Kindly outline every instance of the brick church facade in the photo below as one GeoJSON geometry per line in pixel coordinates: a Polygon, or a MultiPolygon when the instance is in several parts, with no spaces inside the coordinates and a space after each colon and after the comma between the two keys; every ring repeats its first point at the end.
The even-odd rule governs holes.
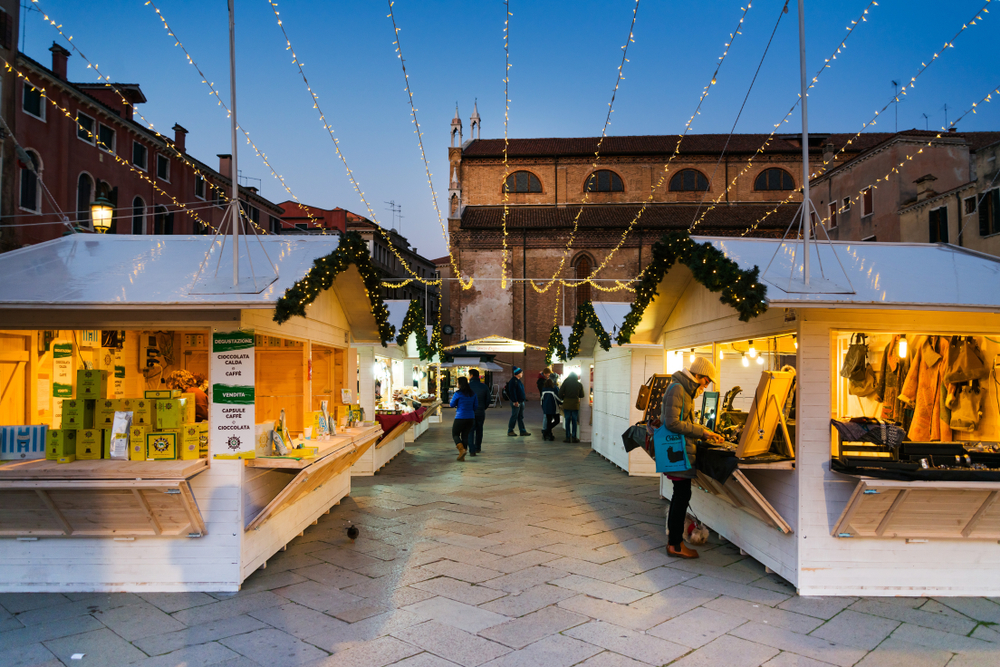
{"type": "MultiPolygon", "coordinates": [[[[541,294],[530,281],[540,289],[556,274],[569,282],[586,276],[611,257],[598,277],[600,286],[613,286],[613,279],[634,279],[650,260],[652,245],[668,232],[686,230],[699,218],[694,235],[739,236],[752,227],[752,236],[783,236],[801,201],[802,151],[799,136],[775,136],[762,153],[756,154],[767,135],[687,135],[678,146],[677,135],[608,137],[602,142],[596,170],[594,164],[599,138],[510,139],[507,146],[508,208],[506,219],[506,288],[501,287],[502,251],[504,244],[504,139],[479,139],[480,119],[476,110],[471,117],[471,140],[462,141],[462,123],[457,113],[451,124],[449,211],[449,232],[461,275],[475,279],[471,290],[452,283],[446,319],[455,329],[445,345],[497,334],[545,347],[552,324],[572,325],[578,304],[587,301],[632,301],[631,291],[603,291],[588,285],[553,286],[541,294]],[[571,246],[566,250],[578,215],[577,229],[571,246]],[[752,157],[752,167],[740,175],[752,157]]],[[[814,172],[849,140],[849,135],[811,135],[810,166],[814,172]]],[[[522,354],[500,355],[497,360],[524,367],[530,391],[544,362],[544,352],[529,350],[522,354]]],[[[847,159],[885,136],[872,134],[854,141],[838,160],[847,159]]]]}

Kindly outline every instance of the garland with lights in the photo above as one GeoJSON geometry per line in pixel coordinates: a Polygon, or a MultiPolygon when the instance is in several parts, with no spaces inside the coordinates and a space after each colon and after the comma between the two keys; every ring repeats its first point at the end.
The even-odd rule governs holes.
{"type": "Polygon", "coordinates": [[[554,324],[551,329],[546,352],[546,366],[552,365],[552,358],[567,359],[567,351],[564,343],[562,334],[557,324],[554,324]]]}
{"type": "Polygon", "coordinates": [[[442,309],[439,302],[437,321],[433,325],[430,344],[430,355],[428,358],[432,360],[436,355],[440,360],[444,353],[443,349],[442,332],[442,309]]]}
{"type": "Polygon", "coordinates": [[[401,347],[405,345],[410,334],[414,332],[420,360],[428,360],[433,357],[434,351],[427,340],[424,311],[419,301],[414,298],[410,304],[396,338],[397,345],[401,347]]]}
{"type": "Polygon", "coordinates": [[[357,232],[349,232],[340,236],[338,247],[328,255],[316,259],[308,273],[285,292],[276,304],[273,319],[277,324],[282,324],[294,316],[306,316],[306,306],[314,302],[320,292],[329,289],[338,275],[349,268],[353,264],[359,272],[376,321],[381,342],[384,348],[393,336],[393,328],[388,321],[389,312],[382,298],[379,287],[380,279],[372,263],[367,244],[357,232]]]}
{"type": "Polygon", "coordinates": [[[569,340],[569,344],[566,359],[572,359],[578,356],[580,351],[580,344],[586,327],[589,326],[597,336],[600,347],[606,351],[610,350],[612,341],[610,336],[604,328],[598,317],[591,301],[586,301],[578,306],[577,313],[569,340]]]}
{"type": "Polygon", "coordinates": [[[636,297],[617,337],[618,344],[628,344],[647,307],[657,294],[657,288],[665,275],[678,260],[689,268],[697,281],[712,292],[721,292],[720,301],[739,311],[739,320],[745,322],[767,311],[766,288],[759,280],[759,266],[746,271],[710,243],[695,243],[686,232],[674,232],[664,236],[652,248],[653,259],[646,268],[641,282],[636,291],[636,297]]]}

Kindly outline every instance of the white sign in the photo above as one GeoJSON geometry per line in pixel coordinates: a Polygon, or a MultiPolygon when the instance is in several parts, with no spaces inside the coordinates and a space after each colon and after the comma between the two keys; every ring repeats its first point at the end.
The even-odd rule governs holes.
{"type": "Polygon", "coordinates": [[[213,332],[210,360],[210,371],[212,383],[212,399],[209,444],[211,454],[232,454],[255,451],[255,355],[253,331],[213,332]]]}
{"type": "Polygon", "coordinates": [[[505,352],[520,353],[524,352],[524,345],[517,343],[504,343],[500,344],[483,344],[467,345],[466,350],[470,352],[475,352],[496,353],[505,352]]]}

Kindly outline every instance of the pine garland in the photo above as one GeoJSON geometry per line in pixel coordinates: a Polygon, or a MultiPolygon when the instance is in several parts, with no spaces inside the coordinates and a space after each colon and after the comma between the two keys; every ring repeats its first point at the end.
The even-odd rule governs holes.
{"type": "Polygon", "coordinates": [[[424,311],[418,300],[412,299],[403,322],[396,337],[397,346],[404,347],[410,334],[414,332],[420,360],[430,360],[433,356],[434,352],[427,339],[424,311]]]}
{"type": "Polygon", "coordinates": [[[759,281],[759,266],[746,271],[710,243],[695,243],[686,232],[674,232],[663,236],[652,248],[653,258],[636,290],[635,299],[617,337],[618,344],[625,344],[629,342],[646,309],[656,295],[658,286],[667,273],[678,260],[689,268],[697,281],[712,292],[721,292],[720,301],[739,311],[739,320],[745,322],[767,311],[766,286],[759,281]]]}
{"type": "Polygon", "coordinates": [[[591,301],[586,301],[578,306],[577,313],[569,340],[568,354],[567,359],[572,359],[578,356],[580,351],[580,344],[586,327],[588,326],[594,331],[598,338],[598,343],[603,350],[608,351],[611,347],[611,337],[604,328],[598,317],[591,301]]]}
{"type": "Polygon", "coordinates": [[[550,332],[546,354],[546,366],[551,366],[553,358],[557,357],[561,359],[566,359],[567,351],[564,343],[562,334],[559,329],[558,325],[554,324],[550,332]]]}
{"type": "Polygon", "coordinates": [[[441,308],[439,303],[439,315],[433,326],[430,345],[430,355],[427,359],[432,359],[436,355],[439,359],[443,357],[443,343],[442,339],[441,308]]]}
{"type": "Polygon", "coordinates": [[[393,329],[388,320],[389,312],[380,294],[380,279],[372,263],[367,244],[357,232],[350,232],[340,235],[338,247],[328,255],[314,260],[314,265],[305,276],[288,289],[276,304],[273,319],[277,324],[282,324],[294,316],[306,316],[306,306],[315,301],[321,291],[329,289],[337,276],[352,264],[358,269],[378,327],[381,342],[384,347],[392,339],[393,329]]]}

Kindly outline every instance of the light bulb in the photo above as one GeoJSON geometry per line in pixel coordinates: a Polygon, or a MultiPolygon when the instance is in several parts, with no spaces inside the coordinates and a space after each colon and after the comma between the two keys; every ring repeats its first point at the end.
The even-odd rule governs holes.
{"type": "Polygon", "coordinates": [[[797,351],[798,348],[798,345],[797,336],[793,335],[793,341],[794,347],[797,351]]]}
{"type": "Polygon", "coordinates": [[[720,361],[724,359],[724,353],[723,349],[720,348],[719,351],[719,359],[720,361]]]}
{"type": "Polygon", "coordinates": [[[907,341],[904,336],[903,338],[900,338],[898,346],[898,356],[901,358],[905,358],[907,355],[907,341]]]}
{"type": "Polygon", "coordinates": [[[764,364],[764,360],[763,356],[758,356],[756,359],[758,365],[762,365],[764,364]]]}
{"type": "Polygon", "coordinates": [[[696,357],[694,348],[692,348],[690,352],[689,359],[689,363],[692,364],[695,362],[696,357]]]}
{"type": "Polygon", "coordinates": [[[749,348],[747,353],[750,358],[757,358],[757,352],[754,345],[753,340],[749,340],[749,348]]]}
{"type": "Polygon", "coordinates": [[[745,367],[749,367],[749,360],[746,355],[742,355],[742,365],[745,367]]]}

